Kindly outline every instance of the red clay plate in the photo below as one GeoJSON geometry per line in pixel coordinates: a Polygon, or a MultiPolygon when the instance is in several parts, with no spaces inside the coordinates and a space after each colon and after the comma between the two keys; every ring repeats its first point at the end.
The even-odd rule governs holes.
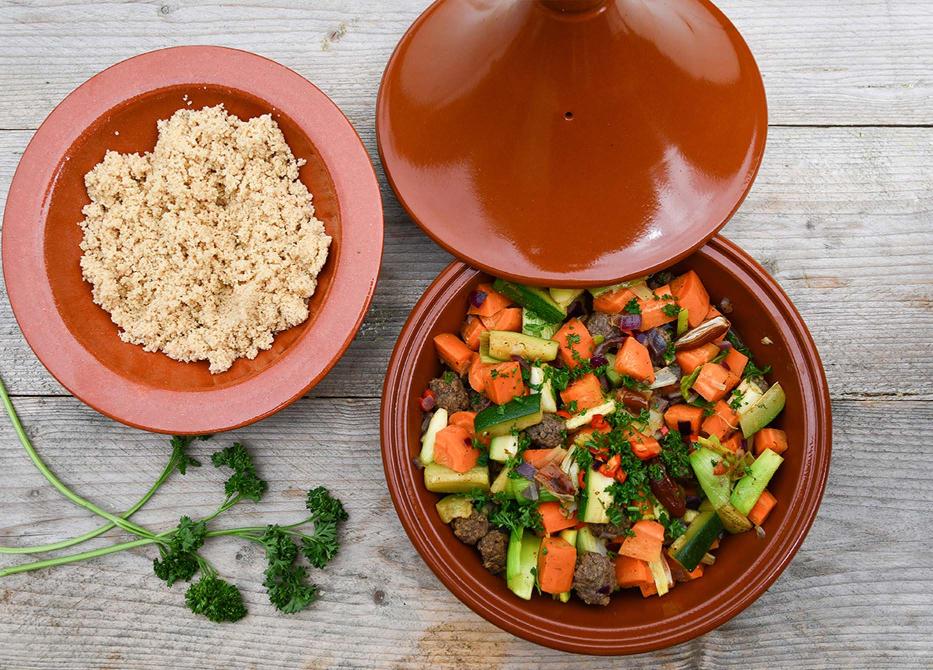
{"type": "Polygon", "coordinates": [[[3,273],[14,314],[30,346],[47,369],[74,395],[105,415],[137,428],[168,433],[210,433],[235,428],[268,416],[300,397],[329,371],[351,342],[371,301],[381,261],[383,228],[380,192],[368,155],[349,121],[324,93],[293,71],[261,56],[226,48],[193,45],[150,52],[114,65],[77,88],[45,120],[28,146],[13,178],[4,214],[2,240],[3,273]],[[154,148],[157,121],[186,106],[193,109],[220,103],[242,119],[272,112],[295,156],[306,160],[299,177],[313,194],[316,211],[334,242],[311,303],[308,321],[276,336],[273,347],[251,360],[239,359],[229,371],[211,376],[206,362],[182,363],[121,341],[108,314],[92,302],[90,285],[84,282],[79,268],[82,208],[88,201],[82,178],[108,151],[143,152],[154,148]]]}
{"type": "Polygon", "coordinates": [[[510,593],[503,578],[491,575],[482,567],[477,550],[460,542],[439,518],[434,505],[440,496],[425,490],[422,472],[412,462],[418,451],[421,420],[418,398],[428,381],[441,370],[430,339],[440,332],[457,332],[467,309],[469,292],[489,276],[456,261],[441,272],[414,309],[397,342],[386,379],[381,412],[382,452],[389,490],[404,528],[423,559],[450,591],[482,617],[513,634],[536,643],[571,652],[610,655],[638,653],[674,645],[706,633],[730,619],[761,596],[787,566],[804,539],[816,515],[828,474],[831,446],[831,421],[829,397],[820,358],[807,328],[789,299],[763,268],[732,243],[718,237],[676,266],[676,270],[695,269],[715,300],[729,296],[735,308],[729,316],[760,364],[772,365],[771,381],[780,381],[787,395],[785,410],[775,423],[787,432],[790,446],[781,469],[769,485],[779,504],[764,523],[766,538],[758,539],[754,532],[724,538],[715,563],[700,580],[678,585],[666,597],[643,599],[635,589],[615,593],[608,608],[588,607],[574,597],[567,605],[536,594],[529,603],[510,593]],[[760,342],[767,335],[774,343],[767,346],[760,342]]]}
{"type": "Polygon", "coordinates": [[[761,77],[749,48],[730,21],[707,0],[439,0],[421,15],[402,38],[386,68],[377,103],[377,139],[388,179],[408,213],[438,244],[475,267],[525,283],[552,286],[597,286],[654,271],[680,260],[711,238],[731,217],[751,187],[763,155],[767,129],[766,99],[761,77]]]}

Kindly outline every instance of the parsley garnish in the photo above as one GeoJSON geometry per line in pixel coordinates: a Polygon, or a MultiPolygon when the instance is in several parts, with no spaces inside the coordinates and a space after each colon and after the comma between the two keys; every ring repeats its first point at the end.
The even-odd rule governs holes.
{"type": "Polygon", "coordinates": [[[624,306],[623,311],[629,314],[641,314],[642,312],[640,307],[639,302],[637,297],[634,297],[624,306]]]}
{"type": "Polygon", "coordinates": [[[678,305],[671,303],[668,304],[665,304],[662,308],[662,312],[667,316],[672,317],[676,317],[682,309],[678,305]]]}

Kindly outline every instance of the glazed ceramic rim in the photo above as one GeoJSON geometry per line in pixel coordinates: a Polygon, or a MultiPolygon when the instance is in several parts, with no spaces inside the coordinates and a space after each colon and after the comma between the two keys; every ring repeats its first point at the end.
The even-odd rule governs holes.
{"type": "Polygon", "coordinates": [[[694,608],[665,620],[665,626],[647,625],[630,629],[616,637],[536,616],[520,602],[507,601],[463,569],[457,569],[458,561],[450,548],[450,539],[437,533],[427,519],[433,509],[422,508],[415,502],[417,482],[406,426],[411,405],[408,393],[416,363],[416,353],[423,347],[432,327],[463,285],[482,272],[455,260],[437,276],[415,307],[402,330],[388,366],[381,410],[382,457],[389,491],[403,527],[419,554],[438,578],[461,601],[486,620],[521,638],[563,651],[586,654],[613,655],[640,653],[664,648],[693,639],[725,623],[761,596],[787,567],[804,540],[816,516],[827,481],[831,451],[832,430],[829,393],[820,357],[810,334],[794,305],[772,277],[753,259],[733,243],[717,235],[701,251],[744,284],[750,286],[775,318],[775,325],[787,339],[790,361],[800,381],[805,418],[807,452],[802,463],[800,481],[789,504],[797,511],[796,520],[787,533],[775,537],[771,553],[757,561],[758,571],[726,597],[712,598],[706,607],[694,608]]]}
{"type": "Polygon", "coordinates": [[[767,98],[761,73],[753,53],[739,30],[724,13],[710,0],[698,0],[711,12],[717,15],[732,27],[741,44],[747,51],[762,92],[763,120],[764,133],[761,137],[744,189],[729,212],[692,244],[667,258],[634,271],[628,271],[621,275],[596,278],[588,277],[576,278],[571,272],[528,275],[515,274],[506,267],[498,268],[485,263],[460,249],[456,249],[432,229],[430,223],[419,218],[404,193],[398,188],[393,175],[391,160],[387,160],[384,152],[381,128],[385,128],[387,111],[384,95],[386,81],[397,62],[402,47],[429,17],[445,0],[434,0],[416,19],[401,37],[387,63],[382,76],[377,94],[375,123],[377,150],[387,180],[398,200],[411,219],[436,243],[452,255],[489,274],[506,279],[532,285],[562,287],[583,287],[613,283],[653,273],[673,265],[691,255],[715,237],[720,230],[729,222],[744,202],[757,178],[763,160],[767,142],[768,116],[767,98]]]}
{"type": "Polygon", "coordinates": [[[322,91],[289,68],[248,51],[212,46],[185,46],[152,51],[115,64],[85,82],[66,97],[43,122],[28,145],[13,177],[4,212],[2,239],[3,274],[12,310],[28,344],[49,372],[71,393],[104,415],[134,427],[157,432],[184,434],[217,432],[240,427],[266,417],[292,403],[320,381],[339,359],[354,337],[371,303],[382,259],[383,222],[380,190],[368,153],[348,119],[322,91]],[[330,289],[312,324],[279,360],[251,378],[224,388],[186,391],[159,389],[129,379],[106,367],[78,342],[59,314],[44,267],[44,233],[51,192],[67,151],[98,118],[129,99],[173,85],[217,85],[256,97],[286,114],[311,140],[332,177],[341,215],[341,245],[330,289]]]}

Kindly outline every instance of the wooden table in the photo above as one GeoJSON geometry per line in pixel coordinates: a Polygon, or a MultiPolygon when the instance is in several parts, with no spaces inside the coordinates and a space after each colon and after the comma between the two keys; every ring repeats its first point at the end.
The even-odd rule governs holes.
{"type": "MultiPolygon", "coordinates": [[[[795,301],[820,347],[833,397],[835,432],[832,471],[820,515],[793,564],[761,599],[718,631],[672,649],[627,660],[624,667],[930,667],[933,663],[933,468],[933,3],[921,0],[777,0],[722,0],[719,4],[742,31],[758,59],[768,91],[771,125],[764,165],[745,205],[723,231],[767,266],[795,301]]],[[[86,563],[0,580],[0,668],[254,667],[258,668],[413,667],[622,667],[623,661],[578,658],[544,649],[502,633],[459,603],[423,565],[404,534],[385,489],[379,453],[378,412],[382,376],[397,333],[412,305],[449,259],[404,215],[378,167],[386,210],[385,260],[374,306],[346,357],[313,393],[274,417],[215,441],[222,445],[238,438],[252,446],[271,491],[260,506],[242,506],[234,515],[249,524],[298,519],[304,489],[323,482],[344,499],[351,514],[341,554],[320,581],[324,598],[308,611],[289,617],[272,610],[261,586],[264,558],[256,546],[212,541],[207,553],[244,591],[251,615],[239,624],[216,626],[188,613],[181,586],[169,590],[151,574],[152,549],[143,549],[86,563]]],[[[427,1],[255,0],[224,7],[214,2],[37,2],[0,0],[0,193],[5,194],[21,153],[41,120],[74,87],[110,64],[147,50],[182,44],[221,44],[261,53],[299,71],[330,95],[352,120],[377,164],[372,113],[381,72],[396,42],[427,1]]],[[[110,422],[71,397],[48,375],[25,344],[4,298],[0,303],[0,371],[40,452],[70,486],[115,511],[130,505],[151,483],[166,460],[167,440],[110,422]]],[[[60,497],[32,467],[5,420],[0,420],[0,544],[41,544],[95,527],[98,522],[60,497]]],[[[221,474],[208,467],[173,479],[137,518],[156,528],[217,504],[221,474]]]]}

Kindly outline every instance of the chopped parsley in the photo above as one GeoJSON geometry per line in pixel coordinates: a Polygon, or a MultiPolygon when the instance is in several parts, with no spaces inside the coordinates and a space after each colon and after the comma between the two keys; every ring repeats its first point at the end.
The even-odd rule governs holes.
{"type": "Polygon", "coordinates": [[[623,311],[629,314],[641,314],[642,312],[640,307],[639,302],[637,297],[634,297],[624,306],[623,311]]]}
{"type": "Polygon", "coordinates": [[[662,450],[659,457],[661,461],[670,475],[675,478],[681,478],[690,475],[692,471],[690,466],[688,446],[683,439],[679,431],[670,431],[660,439],[662,450]]]}
{"type": "Polygon", "coordinates": [[[731,398],[728,403],[731,409],[737,410],[741,407],[744,400],[744,392],[740,390],[735,390],[731,398]]]}
{"type": "Polygon", "coordinates": [[[666,316],[673,317],[677,317],[681,309],[679,306],[673,303],[668,303],[670,304],[666,304],[662,307],[662,311],[666,316]]]}

